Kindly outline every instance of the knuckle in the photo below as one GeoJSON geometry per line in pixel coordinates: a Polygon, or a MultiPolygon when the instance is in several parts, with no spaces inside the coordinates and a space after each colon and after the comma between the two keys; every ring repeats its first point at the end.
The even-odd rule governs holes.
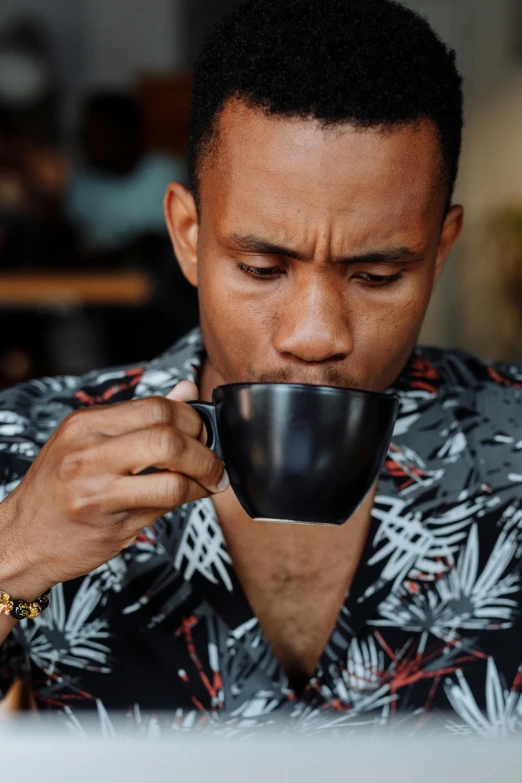
{"type": "Polygon", "coordinates": [[[208,483],[210,486],[217,487],[223,475],[224,468],[222,461],[218,458],[210,451],[208,459],[207,470],[206,476],[207,474],[208,483]]]}
{"type": "Polygon", "coordinates": [[[58,478],[63,481],[69,481],[81,475],[86,466],[86,453],[82,450],[74,450],[62,455],[59,461],[58,468],[58,478]]]}
{"type": "MultiPolygon", "coordinates": [[[[104,511],[106,497],[110,494],[110,488],[107,482],[102,480],[97,479],[93,481],[83,481],[71,486],[68,505],[70,513],[73,517],[96,527],[100,519],[105,519],[106,515],[104,511]]],[[[104,527],[108,527],[105,523],[104,527]]]]}
{"type": "Polygon", "coordinates": [[[165,477],[163,490],[166,503],[164,504],[167,506],[177,507],[182,505],[187,502],[189,496],[190,486],[189,480],[184,476],[180,474],[173,474],[165,477]]]}
{"type": "Polygon", "coordinates": [[[80,409],[75,411],[65,418],[60,427],[62,432],[69,436],[75,435],[85,427],[85,419],[89,412],[85,409],[80,409]]]}
{"type": "Polygon", "coordinates": [[[172,413],[171,406],[168,400],[159,396],[155,396],[147,399],[146,402],[148,419],[151,425],[167,424],[171,421],[172,413]]]}
{"type": "Polygon", "coordinates": [[[187,478],[179,473],[166,473],[157,476],[154,489],[146,501],[146,505],[150,507],[169,508],[173,509],[183,504],[188,496],[189,490],[189,482],[187,478]]]}
{"type": "Polygon", "coordinates": [[[69,498],[68,508],[70,518],[78,522],[86,523],[90,526],[96,527],[100,511],[99,504],[96,498],[78,488],[77,491],[72,490],[69,498]]]}
{"type": "Polygon", "coordinates": [[[94,504],[92,499],[80,493],[73,493],[69,501],[69,510],[72,517],[77,518],[86,518],[88,521],[92,516],[94,509],[94,504]]]}
{"type": "Polygon", "coordinates": [[[182,455],[184,448],[184,441],[180,433],[172,427],[162,425],[155,428],[152,435],[153,441],[153,448],[159,452],[161,456],[167,457],[178,456],[182,455]]]}

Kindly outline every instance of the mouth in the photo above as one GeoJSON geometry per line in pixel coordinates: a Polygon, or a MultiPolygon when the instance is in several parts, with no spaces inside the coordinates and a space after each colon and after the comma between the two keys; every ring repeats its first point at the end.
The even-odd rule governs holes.
{"type": "Polygon", "coordinates": [[[289,372],[285,370],[281,371],[266,371],[258,373],[252,373],[248,372],[244,382],[255,383],[298,384],[334,387],[341,388],[348,388],[360,390],[365,390],[366,386],[357,381],[352,377],[341,377],[338,373],[326,372],[322,371],[319,375],[317,372],[289,372]]]}

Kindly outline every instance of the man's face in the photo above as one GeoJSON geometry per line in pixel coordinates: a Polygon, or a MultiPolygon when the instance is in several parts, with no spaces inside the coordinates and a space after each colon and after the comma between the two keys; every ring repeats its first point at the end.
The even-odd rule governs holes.
{"type": "Polygon", "coordinates": [[[349,125],[326,130],[313,121],[268,116],[236,101],[227,105],[221,115],[217,143],[202,166],[199,224],[190,194],[175,185],[166,199],[167,217],[177,256],[189,280],[199,287],[201,326],[215,380],[222,383],[245,381],[296,382],[361,388],[377,391],[385,390],[402,370],[416,342],[435,281],[460,230],[463,211],[455,207],[443,223],[446,193],[440,182],[441,151],[435,129],[427,120],[388,132],[356,129],[349,125]]]}

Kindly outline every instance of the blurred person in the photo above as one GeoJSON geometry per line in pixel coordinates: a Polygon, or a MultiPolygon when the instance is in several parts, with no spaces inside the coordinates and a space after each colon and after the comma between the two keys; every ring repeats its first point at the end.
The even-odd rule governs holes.
{"type": "Polygon", "coordinates": [[[92,329],[91,341],[98,345],[97,351],[104,359],[103,364],[129,362],[136,352],[149,358],[166,347],[164,333],[167,328],[175,339],[197,324],[197,294],[184,278],[173,256],[162,208],[163,197],[168,184],[173,181],[186,181],[185,167],[182,161],[171,155],[148,152],[145,147],[143,114],[139,104],[129,93],[102,91],[89,96],[83,108],[79,133],[80,163],[72,173],[65,200],[65,213],[76,235],[74,263],[84,266],[115,267],[139,265],[146,269],[154,282],[155,295],[151,306],[142,312],[142,319],[136,318],[136,311],[105,310],[103,314],[104,329],[92,329]]]}
{"type": "Polygon", "coordinates": [[[89,97],[83,109],[80,132],[80,148],[82,164],[72,177],[66,200],[66,211],[70,220],[77,228],[87,251],[96,252],[127,251],[148,236],[168,237],[161,207],[166,186],[173,181],[185,181],[183,164],[176,157],[147,152],[144,143],[144,123],[140,106],[130,95],[114,92],[99,92],[89,97]]]}
{"type": "Polygon", "coordinates": [[[166,222],[182,271],[199,292],[201,325],[156,360],[75,377],[29,382],[0,397],[0,430],[2,478],[0,587],[3,594],[1,681],[4,694],[16,677],[26,676],[40,710],[57,711],[78,731],[85,713],[95,712],[104,731],[111,731],[111,711],[120,710],[141,727],[190,728],[209,722],[217,729],[256,728],[280,715],[305,730],[382,725],[395,720],[416,727],[440,718],[445,732],[499,736],[521,728],[521,609],[522,368],[485,362],[466,353],[417,346],[418,335],[434,287],[463,226],[463,208],[452,201],[462,136],[462,86],[453,55],[420,16],[389,0],[249,0],[213,30],[197,64],[191,117],[190,188],[171,183],[165,201],[166,222]],[[238,503],[220,459],[204,445],[203,424],[186,401],[209,398],[215,385],[246,381],[309,383],[395,392],[401,404],[391,447],[377,485],[341,528],[269,524],[250,520],[238,503]]]}

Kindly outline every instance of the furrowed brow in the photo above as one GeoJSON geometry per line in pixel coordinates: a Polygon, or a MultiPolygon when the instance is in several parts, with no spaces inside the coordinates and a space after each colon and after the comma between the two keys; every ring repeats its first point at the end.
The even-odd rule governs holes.
{"type": "Polygon", "coordinates": [[[268,255],[285,257],[300,260],[309,260],[306,255],[289,247],[263,239],[251,234],[244,235],[232,234],[229,238],[230,243],[236,246],[238,249],[262,255],[268,255]]]}
{"type": "Polygon", "coordinates": [[[343,263],[351,264],[366,263],[381,263],[399,261],[407,261],[417,257],[418,253],[405,246],[394,246],[389,248],[384,248],[381,250],[370,251],[339,258],[334,260],[343,263]]]}
{"type": "MultiPolygon", "coordinates": [[[[235,233],[228,238],[230,244],[234,245],[237,249],[261,255],[276,256],[305,261],[312,260],[308,255],[284,245],[261,238],[251,234],[242,235],[235,233]]],[[[401,261],[405,262],[417,257],[418,253],[405,246],[392,246],[390,247],[342,257],[330,258],[333,263],[355,264],[372,264],[401,261]]]]}

